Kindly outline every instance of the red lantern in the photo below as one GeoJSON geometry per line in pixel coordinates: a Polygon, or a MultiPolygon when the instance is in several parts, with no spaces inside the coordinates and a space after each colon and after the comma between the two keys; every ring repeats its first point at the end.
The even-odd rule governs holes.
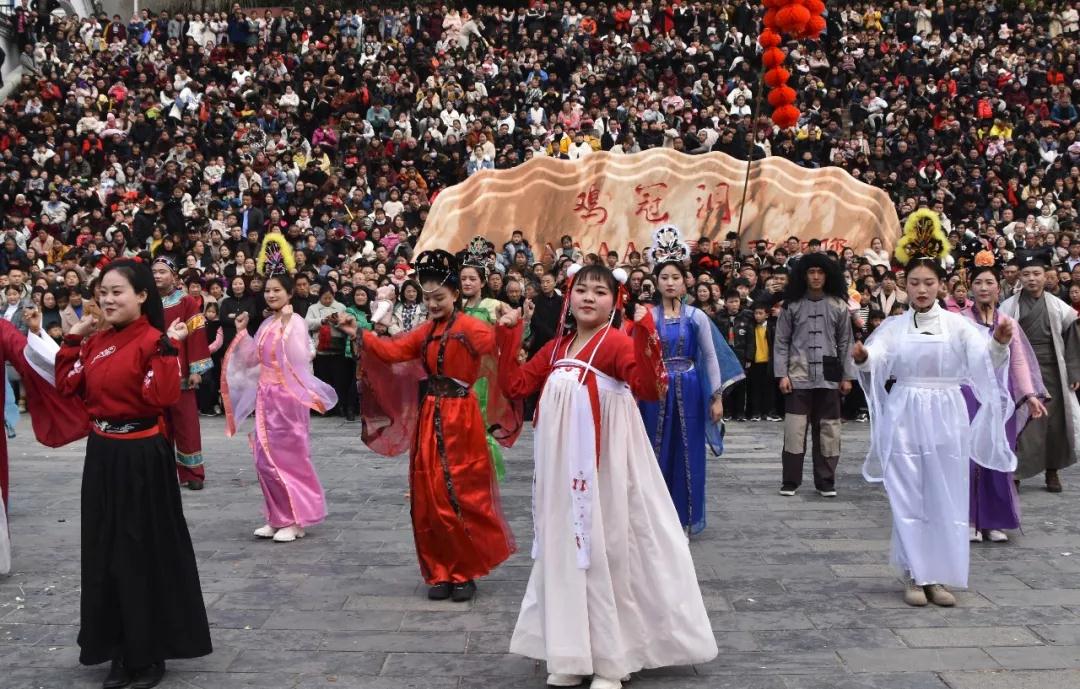
{"type": "Polygon", "coordinates": [[[791,105],[783,105],[772,112],[772,120],[781,130],[788,129],[797,125],[800,114],[800,111],[795,107],[791,105]]]}
{"type": "Polygon", "coordinates": [[[787,4],[787,0],[762,0],[762,6],[767,9],[779,9],[787,4]]]}
{"type": "Polygon", "coordinates": [[[764,28],[779,32],[779,27],[776,21],[777,10],[769,9],[764,14],[762,21],[764,28]]]}
{"type": "Polygon", "coordinates": [[[776,67],[767,71],[764,76],[764,80],[767,85],[772,88],[777,88],[786,84],[790,77],[790,72],[782,67],[776,67]]]}
{"type": "Polygon", "coordinates": [[[761,47],[766,49],[780,46],[782,41],[781,36],[775,31],[771,29],[764,29],[759,36],[758,42],[761,47]]]}
{"type": "Polygon", "coordinates": [[[805,0],[803,4],[809,10],[812,15],[823,15],[826,9],[825,4],[822,0],[805,0]]]}
{"type": "Polygon", "coordinates": [[[787,86],[780,86],[770,91],[768,95],[768,102],[774,108],[779,108],[786,105],[791,105],[795,103],[796,98],[796,94],[795,90],[787,86]]]}
{"type": "Polygon", "coordinates": [[[770,69],[781,66],[784,62],[787,54],[780,48],[769,48],[762,53],[762,64],[766,69],[770,69]]]}
{"type": "Polygon", "coordinates": [[[789,5],[777,11],[775,19],[776,24],[782,32],[795,36],[801,34],[804,28],[809,21],[811,17],[810,11],[800,4],[789,5]]]}
{"type": "Polygon", "coordinates": [[[811,17],[806,26],[804,32],[807,37],[817,39],[826,27],[826,21],[822,16],[816,15],[811,17]]]}

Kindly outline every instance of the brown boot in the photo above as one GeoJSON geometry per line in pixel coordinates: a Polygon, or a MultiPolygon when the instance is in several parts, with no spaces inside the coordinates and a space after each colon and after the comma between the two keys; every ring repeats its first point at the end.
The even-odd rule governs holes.
{"type": "Polygon", "coordinates": [[[1062,493],[1062,485],[1056,470],[1047,469],[1045,477],[1046,479],[1046,491],[1053,493],[1062,493]]]}
{"type": "Polygon", "coordinates": [[[945,607],[953,607],[956,603],[955,596],[950,592],[941,584],[932,584],[925,587],[925,593],[930,602],[938,606],[945,607]]]}
{"type": "Polygon", "coordinates": [[[910,580],[906,585],[904,595],[904,600],[906,604],[916,607],[922,607],[928,605],[928,598],[923,587],[916,584],[910,580]]]}

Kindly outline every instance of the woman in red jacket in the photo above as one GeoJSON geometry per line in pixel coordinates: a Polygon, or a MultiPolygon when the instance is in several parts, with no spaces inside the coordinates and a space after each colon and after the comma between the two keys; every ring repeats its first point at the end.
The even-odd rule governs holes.
{"type": "Polygon", "coordinates": [[[156,686],[165,673],[165,659],[200,657],[213,651],[193,549],[183,512],[171,443],[164,436],[163,411],[179,400],[180,374],[177,345],[187,336],[186,324],[176,320],[164,335],[163,308],[148,266],[131,260],[117,260],[105,267],[100,278],[99,301],[106,327],[100,330],[96,316],[88,313],[69,331],[55,360],[56,388],[63,395],[81,397],[92,421],[83,473],[81,509],[82,543],[80,662],[89,665],[112,661],[104,688],[130,686],[140,689],[156,686]]]}

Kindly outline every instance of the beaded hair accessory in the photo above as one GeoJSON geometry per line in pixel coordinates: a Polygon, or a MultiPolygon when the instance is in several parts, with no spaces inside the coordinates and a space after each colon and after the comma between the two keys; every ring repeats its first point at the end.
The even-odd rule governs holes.
{"type": "Polygon", "coordinates": [[[463,254],[462,263],[462,267],[470,266],[482,270],[485,275],[489,275],[495,270],[496,264],[495,257],[487,239],[481,236],[475,236],[468,244],[463,254]]]}
{"type": "Polygon", "coordinates": [[[155,265],[159,263],[166,265],[172,272],[177,272],[177,268],[176,264],[172,259],[165,255],[160,255],[154,259],[153,264],[155,265]]]}
{"type": "Polygon", "coordinates": [[[430,293],[443,286],[448,286],[456,289],[459,283],[458,276],[459,269],[457,261],[451,253],[441,249],[423,251],[415,260],[415,274],[424,293],[430,293]],[[437,282],[438,286],[432,289],[424,287],[425,283],[437,282]]]}
{"type": "Polygon", "coordinates": [[[653,234],[652,245],[647,251],[647,256],[653,267],[664,263],[674,262],[683,263],[691,258],[689,246],[683,240],[680,230],[675,225],[664,225],[657,228],[653,234]]]}

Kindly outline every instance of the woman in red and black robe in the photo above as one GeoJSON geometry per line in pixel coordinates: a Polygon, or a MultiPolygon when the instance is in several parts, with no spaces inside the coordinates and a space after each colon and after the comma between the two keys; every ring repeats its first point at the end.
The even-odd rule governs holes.
{"type": "Polygon", "coordinates": [[[107,328],[99,331],[95,316],[87,315],[67,334],[56,358],[56,388],[62,394],[82,398],[92,421],[82,479],[82,550],[80,662],[89,665],[113,661],[105,687],[151,686],[165,674],[165,659],[198,657],[211,653],[211,643],[194,553],[183,512],[171,444],[165,435],[164,413],[180,398],[181,374],[177,345],[187,336],[187,325],[176,320],[164,335],[163,309],[149,269],[142,263],[125,260],[111,262],[100,277],[99,302],[107,328]]]}

